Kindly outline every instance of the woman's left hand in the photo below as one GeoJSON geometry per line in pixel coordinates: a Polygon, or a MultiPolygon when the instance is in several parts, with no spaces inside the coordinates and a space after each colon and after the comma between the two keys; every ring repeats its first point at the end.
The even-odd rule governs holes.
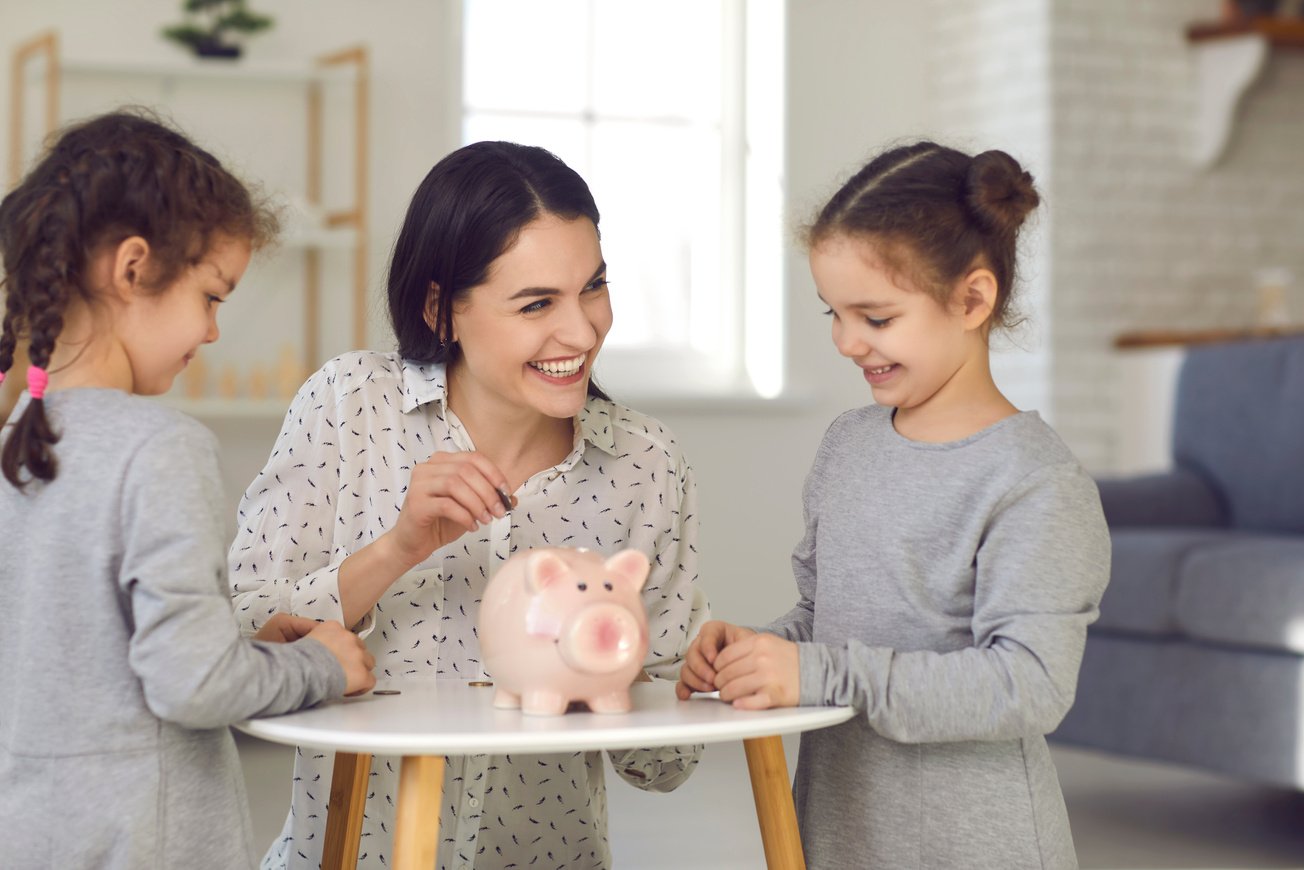
{"type": "Polygon", "coordinates": [[[744,638],[728,645],[720,652],[714,663],[716,673],[715,682],[721,699],[731,703],[735,708],[755,710],[798,705],[800,687],[799,652],[797,644],[772,634],[762,632],[744,638]]]}

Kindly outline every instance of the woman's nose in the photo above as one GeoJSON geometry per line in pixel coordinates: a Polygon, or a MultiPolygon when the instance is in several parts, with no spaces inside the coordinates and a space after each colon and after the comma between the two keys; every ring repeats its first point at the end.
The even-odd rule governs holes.
{"type": "Polygon", "coordinates": [[[587,310],[583,305],[576,303],[567,306],[561,322],[558,326],[556,335],[559,341],[570,347],[577,349],[588,349],[596,343],[597,337],[597,331],[587,310]]]}

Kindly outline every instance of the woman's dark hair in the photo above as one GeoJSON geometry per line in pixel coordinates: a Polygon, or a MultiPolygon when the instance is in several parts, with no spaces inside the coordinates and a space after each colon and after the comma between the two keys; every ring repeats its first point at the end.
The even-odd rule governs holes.
{"type": "MultiPolygon", "coordinates": [[[[89,257],[136,235],[149,243],[149,272],[142,284],[148,291],[163,292],[188,268],[202,261],[217,234],[248,240],[254,249],[263,246],[277,234],[277,220],[217,159],[143,109],[123,109],[67,127],[56,136],[48,151],[19,185],[0,202],[0,251],[3,255],[5,306],[0,342],[0,374],[11,369],[19,340],[27,339],[31,364],[47,369],[69,303],[78,298],[93,306],[95,289],[86,285],[89,257]]],[[[0,466],[6,479],[20,489],[26,485],[19,475],[25,468],[32,479],[53,480],[58,469],[53,447],[59,437],[48,421],[42,399],[32,399],[12,427],[0,455],[0,466]]]]}
{"type": "MultiPolygon", "coordinates": [[[[393,250],[388,277],[388,309],[400,356],[420,362],[452,363],[458,356],[458,346],[451,340],[453,307],[474,287],[486,281],[491,263],[512,247],[524,227],[541,216],[552,214],[567,220],[587,218],[597,227],[600,215],[589,188],[581,176],[545,148],[500,141],[484,141],[464,146],[441,159],[421,182],[413,196],[393,250]],[[438,293],[437,328],[431,330],[424,318],[431,293],[438,293]]],[[[607,398],[591,377],[588,386],[589,396],[607,398]]]]}
{"type": "Polygon", "coordinates": [[[1026,217],[1041,202],[1031,176],[1006,152],[992,149],[974,156],[927,141],[890,149],[873,159],[838,190],[806,231],[806,243],[813,248],[835,237],[866,238],[890,269],[906,273],[916,285],[945,305],[956,282],[977,265],[989,267],[997,280],[997,295],[989,322],[995,326],[1012,326],[1009,301],[1016,277],[1017,234],[1026,217]]]}

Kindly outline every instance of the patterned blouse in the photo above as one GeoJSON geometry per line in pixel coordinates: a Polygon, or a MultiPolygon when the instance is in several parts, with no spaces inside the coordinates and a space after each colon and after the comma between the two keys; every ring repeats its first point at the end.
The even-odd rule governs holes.
{"type": "MultiPolygon", "coordinates": [[[[393,583],[359,628],[377,660],[377,680],[415,677],[473,679],[483,676],[475,625],[481,596],[492,568],[523,547],[580,546],[609,554],[630,546],[647,553],[653,568],[642,593],[651,631],[646,670],[656,678],[674,679],[687,643],[708,614],[697,580],[695,483],[692,472],[670,433],[655,420],[610,402],[591,398],[577,418],[574,450],[559,464],[533,475],[517,492],[516,509],[443,548],[393,583]]],[[[447,405],[444,365],[412,363],[393,354],[362,352],[337,357],[308,379],[293,401],[267,464],[240,501],[237,536],[230,551],[230,575],[237,619],[251,633],[278,609],[317,618],[342,620],[336,572],[344,558],[393,527],[403,501],[411,467],[436,451],[474,450],[465,428],[447,405]]],[[[606,799],[601,752],[450,758],[445,771],[438,866],[444,870],[500,868],[607,868],[612,865],[606,832],[606,799]]],[[[320,863],[333,756],[302,747],[296,753],[291,810],[282,833],[263,860],[263,868],[317,868],[320,863]]],[[[374,757],[358,867],[388,868],[399,766],[395,757],[374,757]]],[[[696,765],[702,747],[690,746],[608,752],[617,774],[639,788],[668,792],[685,780],[696,765]]]]}

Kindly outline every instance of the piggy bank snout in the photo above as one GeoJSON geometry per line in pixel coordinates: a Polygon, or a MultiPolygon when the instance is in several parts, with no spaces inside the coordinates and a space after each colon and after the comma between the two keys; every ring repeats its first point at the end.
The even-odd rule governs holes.
{"type": "Polygon", "coordinates": [[[627,608],[611,603],[602,603],[583,608],[563,629],[558,640],[560,654],[568,666],[582,673],[599,674],[610,673],[627,667],[641,657],[640,642],[642,631],[640,623],[627,608]]]}

